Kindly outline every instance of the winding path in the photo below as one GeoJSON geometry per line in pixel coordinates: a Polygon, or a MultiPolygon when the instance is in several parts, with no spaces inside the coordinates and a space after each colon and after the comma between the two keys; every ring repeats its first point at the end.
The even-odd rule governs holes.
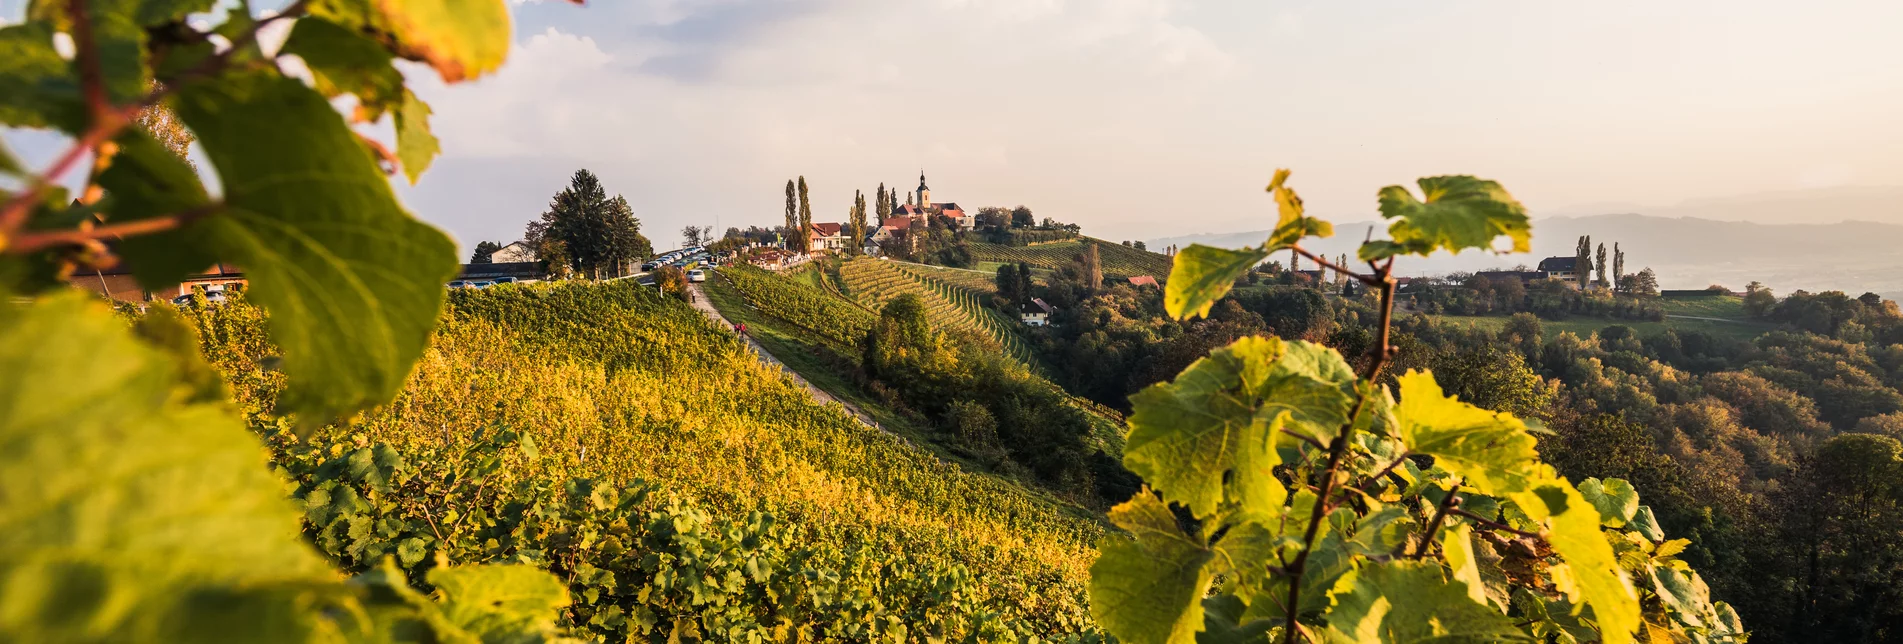
{"type": "MultiPolygon", "coordinates": [[[[797,372],[786,366],[770,353],[751,336],[744,336],[743,339],[752,351],[762,362],[779,368],[786,376],[807,389],[815,400],[821,404],[837,403],[863,424],[871,428],[889,432],[853,404],[840,400],[808,381],[797,372]]],[[[699,283],[689,283],[692,294],[692,306],[730,330],[733,326],[712,304],[699,283]]]]}

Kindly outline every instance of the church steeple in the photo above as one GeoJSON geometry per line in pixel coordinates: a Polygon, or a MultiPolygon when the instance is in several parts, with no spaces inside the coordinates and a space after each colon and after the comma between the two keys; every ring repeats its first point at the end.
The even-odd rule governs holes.
{"type": "Polygon", "coordinates": [[[919,208],[924,209],[930,207],[930,190],[926,182],[926,177],[921,169],[920,181],[917,190],[917,199],[919,208]]]}

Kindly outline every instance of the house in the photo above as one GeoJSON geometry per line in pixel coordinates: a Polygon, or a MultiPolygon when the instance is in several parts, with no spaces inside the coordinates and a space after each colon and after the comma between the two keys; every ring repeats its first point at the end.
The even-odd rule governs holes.
{"type": "Polygon", "coordinates": [[[812,224],[809,233],[809,247],[813,252],[824,251],[837,251],[847,249],[847,244],[851,242],[844,233],[844,225],[839,223],[825,222],[821,223],[817,222],[812,224]]]}
{"type": "Polygon", "coordinates": [[[1048,325],[1049,316],[1054,312],[1054,308],[1040,298],[1033,298],[1030,303],[1022,308],[1020,316],[1022,322],[1029,326],[1039,327],[1048,325]]]}
{"type": "Polygon", "coordinates": [[[117,264],[110,268],[94,270],[76,270],[67,280],[72,286],[93,292],[111,300],[126,302],[140,302],[154,300],[169,300],[192,292],[194,287],[201,287],[207,290],[240,290],[247,283],[243,273],[236,267],[221,263],[201,272],[189,275],[177,284],[167,284],[151,290],[144,289],[134,277],[125,260],[121,258],[117,264]]]}
{"type": "Polygon", "coordinates": [[[1536,268],[1537,271],[1544,274],[1546,278],[1563,280],[1577,284],[1578,276],[1578,257],[1550,257],[1541,261],[1536,268]]]}
{"type": "Polygon", "coordinates": [[[497,264],[512,263],[535,262],[538,258],[533,248],[521,240],[509,244],[490,254],[490,261],[497,264]]]}
{"type": "Polygon", "coordinates": [[[1133,276],[1128,278],[1128,282],[1133,286],[1146,286],[1155,287],[1160,286],[1154,277],[1146,275],[1133,276]]]}
{"type": "Polygon", "coordinates": [[[872,233],[871,241],[882,242],[895,237],[904,231],[908,230],[913,220],[910,216],[893,216],[884,220],[876,231],[872,233]]]}

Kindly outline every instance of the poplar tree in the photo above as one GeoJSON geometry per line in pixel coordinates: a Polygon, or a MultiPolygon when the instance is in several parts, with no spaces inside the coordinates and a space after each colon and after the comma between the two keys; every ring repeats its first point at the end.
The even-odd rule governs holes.
{"type": "Polygon", "coordinates": [[[1576,246],[1576,280],[1581,290],[1586,289],[1591,268],[1591,253],[1592,245],[1590,236],[1581,236],[1576,246]]]}
{"type": "Polygon", "coordinates": [[[788,180],[785,189],[785,208],[784,227],[787,235],[791,237],[798,224],[798,210],[796,198],[796,188],[794,180],[788,180]]]}
{"type": "Polygon", "coordinates": [[[887,219],[891,217],[893,208],[892,197],[883,183],[881,183],[878,189],[876,208],[878,220],[881,224],[887,219]]]}
{"type": "Polygon", "coordinates": [[[849,253],[857,255],[862,252],[863,243],[868,226],[867,217],[867,205],[862,192],[855,190],[855,202],[850,212],[850,232],[849,253]]]}
{"type": "Polygon", "coordinates": [[[1085,263],[1087,272],[1088,286],[1093,291],[1101,287],[1103,277],[1099,252],[1097,244],[1093,242],[1089,245],[1085,257],[1085,263]]]}
{"type": "Polygon", "coordinates": [[[810,233],[812,221],[808,186],[802,174],[798,179],[797,188],[798,204],[797,227],[794,232],[795,242],[796,247],[803,253],[810,253],[810,233]]]}
{"type": "Polygon", "coordinates": [[[1612,257],[1612,275],[1615,286],[1623,277],[1624,254],[1615,241],[1612,257]]]}
{"type": "Polygon", "coordinates": [[[1608,254],[1605,245],[1602,243],[1597,246],[1596,253],[1596,264],[1597,280],[1602,285],[1610,284],[1607,280],[1607,264],[1608,254]]]}

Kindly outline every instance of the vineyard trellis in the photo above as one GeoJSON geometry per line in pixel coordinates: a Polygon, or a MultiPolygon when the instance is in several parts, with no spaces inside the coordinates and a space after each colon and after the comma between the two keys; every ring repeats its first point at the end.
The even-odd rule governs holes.
{"type": "Polygon", "coordinates": [[[985,243],[972,243],[968,245],[974,260],[981,262],[1024,263],[1038,268],[1055,269],[1071,263],[1076,256],[1084,252],[1087,243],[1095,242],[1098,246],[1105,275],[1124,278],[1141,275],[1166,278],[1171,270],[1171,259],[1167,256],[1092,238],[1083,241],[1054,243],[1021,247],[1007,246],[985,243]]]}

